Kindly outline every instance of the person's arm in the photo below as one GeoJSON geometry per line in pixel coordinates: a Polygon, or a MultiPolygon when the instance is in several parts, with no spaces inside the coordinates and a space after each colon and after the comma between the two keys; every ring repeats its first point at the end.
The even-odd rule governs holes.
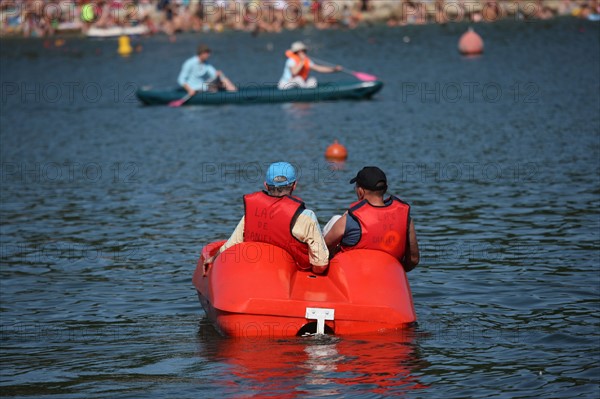
{"type": "Polygon", "coordinates": [[[190,96],[194,95],[196,92],[194,89],[189,86],[188,81],[192,71],[192,62],[189,60],[183,64],[182,68],[178,77],[178,84],[184,88],[190,96]]]}
{"type": "Polygon", "coordinates": [[[223,252],[227,249],[231,247],[244,241],[244,235],[245,217],[242,217],[228,241],[221,246],[216,254],[212,257],[204,261],[205,266],[209,264],[209,263],[213,263],[216,258],[223,252]]]}
{"type": "Polygon", "coordinates": [[[196,90],[195,90],[190,86],[186,83],[185,83],[182,85],[184,89],[185,89],[188,94],[188,95],[193,96],[195,93],[196,95],[196,90]]]}
{"type": "Polygon", "coordinates": [[[304,65],[304,60],[302,57],[299,62],[295,63],[291,58],[290,61],[294,64],[289,66],[289,67],[293,77],[298,76],[304,65]]]}
{"type": "Polygon", "coordinates": [[[221,82],[226,91],[237,91],[237,88],[221,70],[216,70],[212,65],[208,65],[208,72],[210,77],[207,83],[211,83],[217,81],[221,82]]]}
{"type": "Polygon", "coordinates": [[[212,65],[208,65],[208,64],[205,66],[208,77],[205,82],[206,83],[210,83],[215,81],[220,75],[220,71],[217,71],[212,65]]]}
{"type": "Polygon", "coordinates": [[[418,264],[420,260],[420,255],[416,233],[413,221],[411,218],[409,225],[408,238],[408,243],[405,254],[404,259],[404,267],[407,273],[408,272],[414,269],[418,264]]]}
{"type": "Polygon", "coordinates": [[[328,66],[324,66],[317,64],[312,63],[311,65],[311,69],[321,73],[331,73],[338,72],[342,70],[342,67],[338,65],[333,67],[328,66]]]}
{"type": "Polygon", "coordinates": [[[330,230],[325,236],[324,238],[329,251],[333,254],[340,243],[343,237],[346,227],[347,213],[343,213],[345,214],[339,219],[334,224],[330,230]]]}
{"type": "Polygon", "coordinates": [[[308,245],[309,258],[312,268],[313,273],[318,274],[324,273],[327,269],[329,262],[329,252],[324,239],[315,214],[310,210],[304,210],[298,217],[292,229],[292,233],[294,237],[308,245]]]}
{"type": "Polygon", "coordinates": [[[226,91],[237,91],[237,88],[234,83],[229,80],[230,79],[221,72],[223,71],[217,71],[218,76],[226,91]]]}

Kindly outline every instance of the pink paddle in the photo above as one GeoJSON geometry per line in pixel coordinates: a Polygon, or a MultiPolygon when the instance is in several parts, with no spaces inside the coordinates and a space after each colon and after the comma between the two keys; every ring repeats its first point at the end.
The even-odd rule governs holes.
{"type": "Polygon", "coordinates": [[[181,106],[191,98],[193,96],[189,94],[182,98],[183,99],[175,100],[168,103],[169,107],[179,107],[181,106]]]}
{"type": "MultiPolygon", "coordinates": [[[[354,71],[346,68],[342,67],[342,72],[344,72],[353,76],[362,81],[364,81],[369,82],[378,80],[376,76],[367,73],[354,71]]],[[[313,60],[321,64],[332,66],[336,65],[323,60],[318,59],[314,57],[311,57],[313,60]]]]}
{"type": "Polygon", "coordinates": [[[376,76],[361,72],[351,72],[351,74],[361,81],[371,82],[372,81],[376,81],[377,79],[377,77],[376,76]]]}

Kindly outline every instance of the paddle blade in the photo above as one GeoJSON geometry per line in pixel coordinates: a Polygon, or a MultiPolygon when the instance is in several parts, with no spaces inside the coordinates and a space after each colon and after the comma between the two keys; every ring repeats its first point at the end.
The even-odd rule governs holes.
{"type": "Polygon", "coordinates": [[[179,107],[189,100],[189,99],[193,96],[189,94],[184,97],[178,100],[171,101],[168,105],[171,107],[179,107]]]}
{"type": "Polygon", "coordinates": [[[376,76],[361,72],[354,72],[353,75],[358,79],[362,81],[368,81],[368,82],[377,80],[377,78],[376,76]]]}
{"type": "Polygon", "coordinates": [[[185,99],[179,99],[181,100],[176,100],[172,101],[167,105],[170,107],[180,107],[185,101],[185,99]]]}

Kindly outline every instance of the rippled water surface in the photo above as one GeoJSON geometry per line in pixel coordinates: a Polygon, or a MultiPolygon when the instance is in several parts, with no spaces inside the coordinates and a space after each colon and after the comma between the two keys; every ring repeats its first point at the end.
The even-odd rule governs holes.
{"type": "MultiPolygon", "coordinates": [[[[54,42],[9,40],[1,41],[2,110],[0,120],[2,166],[0,299],[1,353],[0,389],[3,396],[79,398],[98,397],[289,397],[598,397],[600,393],[599,257],[600,143],[599,24],[569,20],[527,23],[508,22],[476,26],[486,42],[486,55],[468,60],[457,55],[456,44],[466,25],[410,27],[392,30],[382,27],[330,32],[307,31],[254,37],[237,33],[179,37],[175,44],[162,37],[141,40],[143,50],[124,60],[116,54],[117,42],[69,39],[59,48],[54,42]],[[377,164],[387,172],[392,191],[411,204],[423,256],[420,266],[409,274],[419,323],[415,329],[385,336],[304,338],[281,340],[219,338],[204,318],[190,279],[201,247],[212,240],[227,238],[243,211],[241,195],[259,189],[266,163],[283,159],[297,164],[301,174],[298,192],[324,223],[354,200],[349,180],[364,164],[377,164]],[[140,106],[131,93],[141,85],[172,86],[180,65],[202,39],[213,46],[213,62],[238,83],[274,82],[281,73],[284,49],[297,38],[308,43],[316,56],[376,75],[387,84],[373,101],[178,108],[140,106]],[[325,147],[337,138],[349,148],[349,161],[333,170],[323,158],[325,147]]],[[[323,80],[352,77],[319,76],[323,80]]]]}

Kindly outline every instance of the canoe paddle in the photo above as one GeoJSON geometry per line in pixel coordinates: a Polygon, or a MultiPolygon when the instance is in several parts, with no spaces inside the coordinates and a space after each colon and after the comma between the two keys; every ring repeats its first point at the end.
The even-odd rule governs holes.
{"type": "Polygon", "coordinates": [[[342,71],[350,74],[354,76],[359,80],[369,82],[378,80],[376,76],[361,72],[352,71],[345,68],[343,68],[342,71]]]}
{"type": "Polygon", "coordinates": [[[181,106],[190,99],[193,95],[192,95],[189,94],[184,97],[178,100],[175,100],[168,103],[169,107],[179,107],[181,106]]]}
{"type": "MultiPolygon", "coordinates": [[[[344,67],[342,67],[342,71],[351,75],[362,81],[368,81],[366,82],[374,81],[378,80],[376,76],[368,74],[363,72],[359,72],[348,69],[344,67]]],[[[332,63],[325,61],[312,57],[311,57],[314,61],[330,66],[335,66],[332,63]]]]}

